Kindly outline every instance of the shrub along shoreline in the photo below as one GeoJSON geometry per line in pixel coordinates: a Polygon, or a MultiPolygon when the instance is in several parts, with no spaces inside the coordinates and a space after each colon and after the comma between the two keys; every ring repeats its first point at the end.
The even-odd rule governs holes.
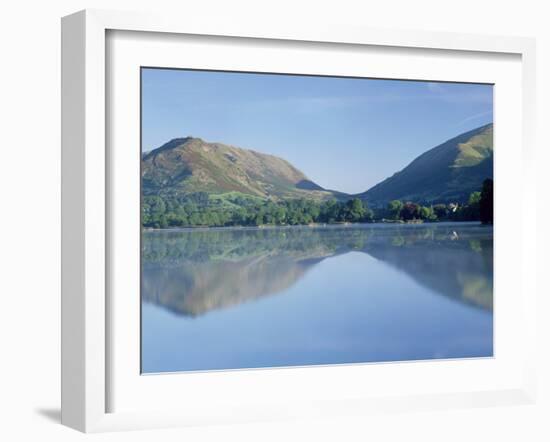
{"type": "Polygon", "coordinates": [[[242,194],[220,195],[213,196],[203,192],[180,196],[150,195],[142,197],[142,227],[158,229],[185,227],[204,227],[259,226],[272,225],[276,226],[326,224],[338,224],[384,222],[393,223],[413,223],[447,221],[479,221],[484,224],[493,224],[493,181],[488,179],[483,182],[482,190],[472,193],[466,203],[439,203],[430,205],[398,200],[390,201],[384,208],[371,208],[363,201],[357,198],[341,201],[332,200],[320,201],[302,199],[277,201],[252,197],[242,194]]]}

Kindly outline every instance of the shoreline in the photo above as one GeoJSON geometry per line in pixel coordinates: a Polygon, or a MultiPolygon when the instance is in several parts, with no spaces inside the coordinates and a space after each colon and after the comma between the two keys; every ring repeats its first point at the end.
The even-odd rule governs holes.
{"type": "Polygon", "coordinates": [[[272,230],[295,229],[320,229],[343,228],[364,227],[368,226],[377,227],[411,227],[416,228],[425,226],[466,225],[476,225],[482,227],[493,227],[493,224],[484,224],[479,221],[437,221],[433,222],[381,222],[359,223],[340,223],[284,225],[237,226],[215,226],[211,227],[207,226],[178,227],[158,228],[142,228],[142,233],[146,233],[178,231],[205,231],[228,230],[272,230]]]}

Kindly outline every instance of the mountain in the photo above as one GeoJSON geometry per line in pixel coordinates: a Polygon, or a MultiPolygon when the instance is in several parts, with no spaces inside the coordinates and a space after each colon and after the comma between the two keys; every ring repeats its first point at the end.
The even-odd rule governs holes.
{"type": "MultiPolygon", "coordinates": [[[[156,149],[142,154],[142,190],[144,195],[176,196],[202,192],[212,195],[245,195],[252,198],[279,200],[305,198],[319,201],[334,198],[341,200],[351,199],[352,195],[324,189],[287,161],[275,156],[224,144],[207,142],[199,138],[187,137],[174,139],[156,149]]],[[[352,196],[363,199],[372,207],[382,207],[392,200],[410,201],[425,204],[443,202],[465,203],[472,192],[480,190],[484,179],[493,177],[493,125],[489,124],[457,136],[427,151],[415,159],[406,167],[363,193],[352,196]]]]}
{"type": "Polygon", "coordinates": [[[359,196],[374,207],[385,205],[392,200],[410,201],[426,203],[449,202],[466,202],[471,193],[480,190],[484,179],[493,177],[493,124],[489,124],[457,136],[427,151],[418,157],[402,170],[381,182],[359,196]]]}
{"type": "Polygon", "coordinates": [[[336,194],[323,188],[309,179],[306,175],[285,160],[275,156],[219,143],[208,143],[199,138],[187,137],[174,139],[160,147],[147,153],[142,156],[142,183],[144,195],[174,195],[201,192],[212,194],[220,194],[236,192],[255,197],[279,199],[290,198],[301,198],[326,199],[336,194]]]}

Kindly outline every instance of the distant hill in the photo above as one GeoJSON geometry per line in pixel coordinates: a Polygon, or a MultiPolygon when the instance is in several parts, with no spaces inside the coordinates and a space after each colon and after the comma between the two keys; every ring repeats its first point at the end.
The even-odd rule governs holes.
{"type": "Polygon", "coordinates": [[[449,140],[442,144],[427,151],[418,157],[402,170],[396,173],[358,196],[366,201],[372,206],[382,206],[393,200],[410,201],[424,203],[449,202],[466,202],[471,193],[480,190],[484,178],[493,178],[493,124],[489,124],[479,128],[469,131],[449,140]]]}
{"type": "Polygon", "coordinates": [[[361,194],[355,195],[324,189],[287,161],[275,156],[224,144],[207,142],[199,138],[190,137],[173,139],[157,149],[142,154],[142,189],[144,195],[176,196],[203,193],[214,199],[218,195],[229,195],[233,198],[243,195],[251,198],[277,200],[306,199],[321,201],[331,199],[346,200],[356,197],[366,201],[370,207],[382,207],[392,200],[410,201],[423,204],[452,202],[465,203],[472,192],[480,190],[484,179],[493,177],[493,125],[489,124],[457,136],[425,152],[400,171],[361,194]]]}
{"type": "Polygon", "coordinates": [[[210,194],[223,194],[235,192],[261,198],[283,199],[298,198],[327,199],[340,194],[328,191],[312,181],[307,176],[284,159],[274,156],[219,143],[208,143],[199,138],[187,137],[174,139],[142,156],[142,186],[144,195],[173,195],[206,192],[210,194]]]}

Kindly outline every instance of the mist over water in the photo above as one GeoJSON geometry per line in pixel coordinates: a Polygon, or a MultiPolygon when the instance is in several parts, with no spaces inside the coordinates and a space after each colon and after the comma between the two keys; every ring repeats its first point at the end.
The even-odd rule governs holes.
{"type": "Polygon", "coordinates": [[[193,370],[224,369],[492,356],[493,352],[493,228],[469,223],[441,223],[417,225],[364,225],[247,229],[194,229],[174,231],[145,231],[142,240],[142,371],[148,373],[193,370]]]}

